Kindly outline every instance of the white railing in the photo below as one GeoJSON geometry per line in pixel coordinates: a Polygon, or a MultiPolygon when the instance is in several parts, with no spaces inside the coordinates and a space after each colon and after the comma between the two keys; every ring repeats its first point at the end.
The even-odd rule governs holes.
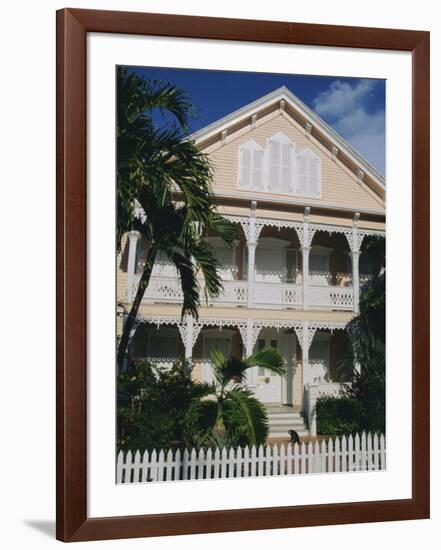
{"type": "Polygon", "coordinates": [[[354,436],[331,438],[314,443],[288,444],[230,449],[209,449],[176,450],[144,452],[142,456],[138,450],[133,454],[130,450],[125,454],[120,450],[117,459],[117,483],[162,482],[167,481],[235,478],[340,472],[377,471],[386,469],[386,447],[384,435],[362,433],[354,436]]]}
{"type": "Polygon", "coordinates": [[[223,281],[223,290],[220,295],[211,301],[214,303],[224,303],[236,305],[246,305],[248,298],[248,285],[246,281],[223,281]]]}
{"type": "MultiPolygon", "coordinates": [[[[148,299],[153,299],[158,301],[173,302],[181,302],[183,299],[183,295],[179,279],[174,277],[163,277],[159,278],[155,277],[151,277],[150,281],[145,293],[144,297],[148,299]]],[[[136,292],[139,280],[138,276],[134,282],[134,292],[136,292]]]]}
{"type": "MultiPolygon", "coordinates": [[[[253,288],[254,303],[256,307],[278,308],[301,307],[303,302],[303,290],[301,285],[282,283],[275,283],[255,282],[253,288]]],[[[326,308],[340,310],[353,310],[353,287],[322,286],[310,285],[308,289],[308,305],[317,308],[326,308]]],[[[179,279],[174,277],[152,277],[143,298],[161,303],[182,303],[183,295],[179,279]]],[[[210,303],[247,306],[248,300],[248,281],[223,281],[223,290],[217,298],[210,299],[210,303]]],[[[135,296],[140,276],[135,274],[133,281],[132,298],[135,296]]],[[[201,296],[204,290],[202,285],[201,296]]]]}
{"type": "Polygon", "coordinates": [[[280,283],[274,283],[254,282],[254,301],[255,305],[261,305],[269,307],[274,306],[290,307],[299,306],[302,304],[302,286],[292,284],[280,283]]]}
{"type": "Polygon", "coordinates": [[[317,286],[311,285],[308,289],[308,305],[312,307],[323,307],[335,309],[352,310],[354,306],[353,295],[353,287],[322,286],[317,286]]]}
{"type": "MultiPolygon", "coordinates": [[[[174,277],[152,277],[146,290],[144,297],[146,299],[170,303],[178,303],[182,301],[183,297],[182,291],[179,279],[174,277]]],[[[226,303],[238,305],[247,303],[248,295],[248,286],[246,281],[223,281],[223,290],[219,296],[209,301],[213,303],[226,303]]],[[[134,298],[139,281],[139,276],[135,276],[133,286],[133,291],[132,295],[134,298]]],[[[202,286],[201,293],[202,297],[204,289],[202,286]]]]}

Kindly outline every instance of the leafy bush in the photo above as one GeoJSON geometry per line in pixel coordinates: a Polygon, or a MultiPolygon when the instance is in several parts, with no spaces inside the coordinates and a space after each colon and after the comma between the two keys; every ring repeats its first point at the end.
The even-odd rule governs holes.
{"type": "Polygon", "coordinates": [[[123,450],[148,450],[178,446],[185,446],[185,439],[187,415],[193,399],[199,397],[202,388],[192,382],[180,365],[176,365],[171,369],[158,368],[145,361],[132,363],[128,370],[119,374],[117,382],[117,448],[123,450]]]}
{"type": "Polygon", "coordinates": [[[327,396],[317,400],[316,408],[317,418],[317,433],[325,435],[340,435],[347,434],[359,431],[360,402],[356,399],[345,396],[337,397],[327,396]]]}
{"type": "Polygon", "coordinates": [[[158,368],[145,361],[133,362],[128,370],[119,374],[117,382],[117,446],[119,450],[149,450],[174,447],[186,448],[215,447],[233,447],[264,444],[268,433],[268,420],[265,407],[245,384],[246,371],[256,366],[261,366],[283,376],[285,371],[283,358],[279,352],[271,347],[242,360],[232,357],[228,359],[217,349],[212,352],[214,382],[209,384],[193,381],[178,363],[172,369],[158,368]]]}

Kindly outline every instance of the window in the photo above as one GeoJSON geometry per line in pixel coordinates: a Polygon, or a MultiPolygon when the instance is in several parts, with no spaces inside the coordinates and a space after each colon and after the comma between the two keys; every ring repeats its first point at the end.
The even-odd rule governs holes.
{"type": "Polygon", "coordinates": [[[321,189],[320,175],[321,169],[321,163],[319,157],[309,149],[305,149],[300,153],[298,154],[297,161],[297,174],[298,190],[299,194],[304,195],[316,196],[320,195],[321,189]]]}
{"type": "Polygon", "coordinates": [[[252,140],[240,145],[239,153],[238,188],[289,195],[320,196],[321,190],[321,158],[308,147],[296,155],[295,144],[284,134],[280,132],[268,139],[266,148],[261,147],[256,141],[252,140]]]}
{"type": "Polygon", "coordinates": [[[294,175],[293,171],[294,157],[294,147],[291,141],[284,134],[280,133],[270,138],[267,149],[267,185],[268,191],[285,194],[292,194],[294,190],[294,175]]]}
{"type": "Polygon", "coordinates": [[[263,176],[264,154],[264,150],[258,143],[252,140],[240,146],[239,177],[239,187],[259,190],[263,190],[263,176]]]}

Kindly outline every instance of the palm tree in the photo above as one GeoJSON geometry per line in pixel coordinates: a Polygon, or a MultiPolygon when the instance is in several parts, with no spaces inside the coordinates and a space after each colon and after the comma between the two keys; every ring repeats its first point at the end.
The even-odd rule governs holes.
{"type": "Polygon", "coordinates": [[[199,392],[204,396],[194,403],[189,413],[189,419],[187,445],[198,447],[205,445],[213,445],[219,447],[235,447],[243,445],[258,445],[265,442],[268,432],[268,419],[265,407],[253,394],[251,390],[246,386],[246,374],[252,367],[262,367],[280,376],[286,373],[283,357],[276,348],[268,348],[257,352],[246,359],[226,358],[220,350],[216,348],[211,353],[214,382],[210,383],[199,384],[204,391],[199,392]]]}
{"type": "Polygon", "coordinates": [[[148,241],[149,248],[135,297],[125,321],[117,355],[118,365],[122,366],[143,295],[149,283],[153,267],[158,254],[162,252],[177,269],[183,293],[182,316],[188,313],[197,318],[200,301],[200,286],[196,273],[200,272],[204,279],[206,296],[216,297],[222,289],[221,277],[218,270],[219,266],[207,237],[209,231],[221,237],[227,245],[231,245],[235,234],[234,225],[216,213],[214,196],[211,191],[212,173],[207,157],[186,137],[188,130],[188,119],[194,112],[190,98],[180,89],[170,84],[144,80],[134,73],[122,68],[118,72],[117,183],[117,246],[120,250],[122,236],[129,230],[136,229],[148,241]],[[154,108],[174,117],[176,123],[159,128],[152,115],[154,108]]]}

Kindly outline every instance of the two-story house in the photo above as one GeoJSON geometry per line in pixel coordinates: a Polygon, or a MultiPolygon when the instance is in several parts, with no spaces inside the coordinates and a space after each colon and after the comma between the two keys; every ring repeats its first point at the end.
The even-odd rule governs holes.
{"type": "MultiPolygon", "coordinates": [[[[369,266],[362,252],[363,239],[368,235],[385,235],[385,178],[284,86],[195,133],[191,138],[208,155],[214,171],[214,189],[221,213],[233,221],[237,229],[234,248],[227,248],[214,237],[213,244],[222,266],[224,291],[215,301],[201,307],[199,321],[180,319],[181,290],[174,268],[163,259],[158,261],[139,312],[140,323],[132,343],[132,354],[168,366],[179,357],[191,358],[194,365],[192,376],[202,380],[211,380],[210,352],[216,345],[227,355],[243,356],[267,346],[278,347],[287,361],[287,375],[281,378],[256,367],[247,382],[269,411],[270,436],[286,435],[291,427],[303,434],[316,434],[315,400],[318,396],[337,394],[346,376],[336,366],[347,353],[350,341],[344,327],[359,310],[360,288],[370,276],[369,266]]],[[[148,245],[133,231],[124,239],[122,255],[118,258],[117,299],[127,311],[130,307],[148,245]]]]}

